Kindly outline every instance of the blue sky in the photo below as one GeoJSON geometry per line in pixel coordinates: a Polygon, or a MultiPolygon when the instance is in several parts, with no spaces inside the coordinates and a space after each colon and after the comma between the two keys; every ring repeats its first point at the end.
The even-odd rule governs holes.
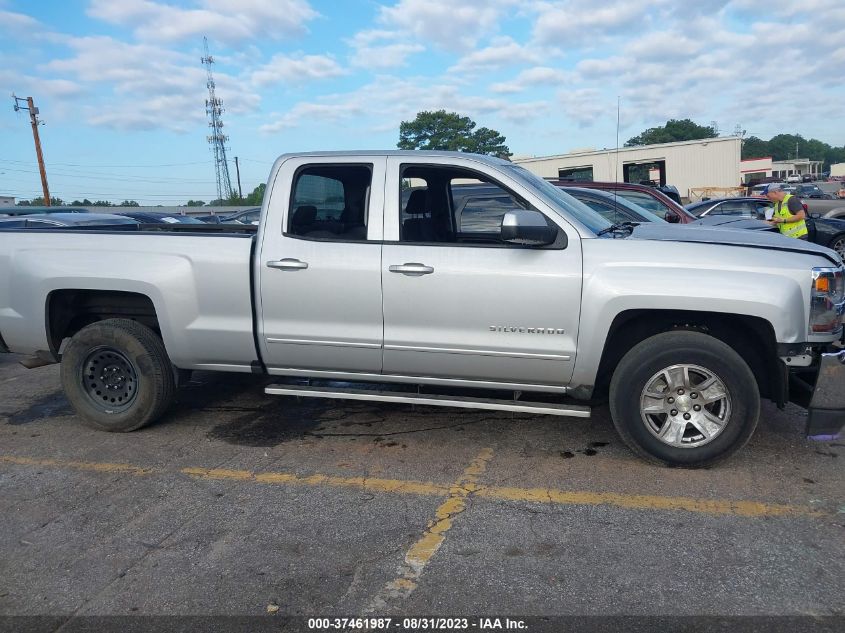
{"type": "Polygon", "coordinates": [[[209,38],[219,96],[224,100],[230,156],[239,156],[244,193],[264,181],[273,159],[281,153],[298,150],[395,148],[399,123],[426,109],[453,109],[503,133],[515,155],[541,155],[615,145],[617,96],[621,96],[621,141],[673,117],[716,122],[724,134],[738,126],[764,139],[781,132],[798,133],[838,145],[845,144],[842,105],[845,101],[845,4],[840,0],[697,0],[559,0],[181,0],[0,0],[0,91],[8,101],[0,110],[0,194],[28,198],[41,193],[26,113],[13,113],[10,94],[35,97],[46,125],[40,128],[52,194],[64,198],[137,199],[143,204],[175,204],[216,197],[213,164],[206,140],[205,74],[200,62],[203,35],[209,38]]]}

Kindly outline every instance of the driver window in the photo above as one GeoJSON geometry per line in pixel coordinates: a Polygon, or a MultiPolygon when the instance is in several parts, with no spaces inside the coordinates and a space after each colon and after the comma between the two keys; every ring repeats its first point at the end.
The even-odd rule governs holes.
{"type": "Polygon", "coordinates": [[[501,241],[501,220],[508,211],[532,208],[514,194],[497,183],[488,180],[471,171],[447,167],[414,165],[404,165],[401,172],[400,211],[400,241],[419,243],[492,244],[503,247],[512,246],[501,241]]]}

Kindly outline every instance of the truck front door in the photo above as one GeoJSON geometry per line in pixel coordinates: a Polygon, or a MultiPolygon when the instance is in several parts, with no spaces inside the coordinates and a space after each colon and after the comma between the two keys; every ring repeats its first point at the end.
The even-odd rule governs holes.
{"type": "Polygon", "coordinates": [[[527,198],[481,172],[455,166],[453,158],[421,163],[416,159],[396,156],[388,159],[382,279],[384,299],[384,373],[486,383],[565,386],[570,379],[574,363],[579,321],[582,274],[581,244],[576,231],[561,218],[547,215],[569,239],[541,248],[516,247],[500,241],[500,222],[508,209],[534,207],[527,198]]]}
{"type": "Polygon", "coordinates": [[[319,370],[377,373],[382,369],[383,320],[380,269],[383,220],[383,188],[386,159],[379,157],[343,157],[321,156],[292,158],[283,163],[277,173],[266,204],[262,243],[254,265],[258,288],[259,342],[269,374],[318,374],[319,370]]]}

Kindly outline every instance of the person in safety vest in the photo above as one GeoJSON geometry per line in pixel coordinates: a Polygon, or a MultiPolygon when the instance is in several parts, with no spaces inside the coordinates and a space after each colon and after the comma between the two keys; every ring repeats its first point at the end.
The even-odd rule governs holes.
{"type": "Polygon", "coordinates": [[[808,231],[806,223],[806,215],[799,197],[786,193],[779,182],[768,185],[765,195],[774,205],[773,217],[769,222],[778,228],[782,235],[803,240],[808,240],[808,231]]]}

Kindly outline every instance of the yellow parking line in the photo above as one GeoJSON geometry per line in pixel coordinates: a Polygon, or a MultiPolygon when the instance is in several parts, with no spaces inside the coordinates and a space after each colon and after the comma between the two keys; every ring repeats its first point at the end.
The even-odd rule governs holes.
{"type": "Polygon", "coordinates": [[[391,581],[375,596],[364,610],[365,614],[383,611],[390,601],[407,598],[414,590],[425,567],[444,542],[447,532],[451,529],[454,519],[465,510],[468,497],[478,490],[477,482],[493,455],[492,449],[485,447],[464,471],[461,476],[449,489],[449,497],[436,509],[434,521],[430,521],[421,538],[409,548],[405,556],[405,563],[401,568],[398,577],[391,581]]]}
{"type": "Polygon", "coordinates": [[[128,464],[96,462],[69,461],[52,459],[32,458],[12,456],[0,456],[0,462],[29,466],[41,466],[108,473],[139,475],[149,475],[162,472],[159,468],[141,467],[128,464]]]}
{"type": "MultiPolygon", "coordinates": [[[[518,502],[531,502],[561,505],[604,505],[629,509],[679,511],[713,515],[729,515],[751,517],[801,516],[810,517],[826,517],[829,513],[804,506],[772,503],[749,500],[736,500],[678,497],[538,488],[496,487],[481,487],[477,485],[478,474],[483,471],[486,460],[478,461],[482,454],[469,467],[460,481],[452,486],[421,481],[356,477],[341,477],[319,474],[304,476],[281,472],[256,472],[245,470],[213,469],[198,467],[175,470],[121,463],[93,462],[0,455],[0,464],[8,464],[139,476],[179,474],[198,479],[256,483],[274,485],[321,486],[344,488],[354,488],[373,492],[407,494],[425,496],[449,496],[444,504],[449,503],[458,508],[460,498],[453,500],[453,492],[462,484],[479,498],[518,502]],[[481,468],[477,474],[474,469],[481,468]]],[[[443,508],[443,518],[448,519],[451,505],[443,508]]],[[[429,538],[436,542],[436,530],[429,538]]]]}
{"type": "Polygon", "coordinates": [[[244,470],[209,469],[204,468],[183,468],[178,472],[192,477],[202,479],[245,481],[267,484],[342,487],[357,488],[375,492],[411,494],[429,496],[441,496],[449,493],[449,487],[428,482],[360,477],[340,477],[318,474],[303,477],[294,474],[274,472],[256,473],[244,470]]]}
{"type": "Polygon", "coordinates": [[[753,501],[720,500],[682,497],[670,497],[646,495],[634,495],[608,492],[568,491],[549,489],[531,489],[500,487],[481,488],[476,494],[478,497],[514,501],[548,503],[562,505],[606,505],[632,509],[655,510],[680,510],[697,513],[716,515],[730,515],[754,517],[801,515],[806,516],[821,516],[825,514],[806,507],[753,501]]]}

